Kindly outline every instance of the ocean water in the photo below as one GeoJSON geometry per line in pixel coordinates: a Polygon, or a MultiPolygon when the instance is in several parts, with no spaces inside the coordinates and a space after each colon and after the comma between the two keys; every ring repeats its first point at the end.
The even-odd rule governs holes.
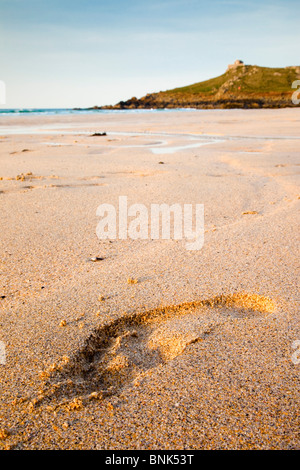
{"type": "Polygon", "coordinates": [[[116,110],[96,109],[58,108],[0,108],[0,115],[21,115],[25,114],[46,115],[58,115],[81,114],[97,114],[120,113],[147,113],[183,111],[195,111],[195,109],[191,108],[162,109],[134,109],[116,110]]]}

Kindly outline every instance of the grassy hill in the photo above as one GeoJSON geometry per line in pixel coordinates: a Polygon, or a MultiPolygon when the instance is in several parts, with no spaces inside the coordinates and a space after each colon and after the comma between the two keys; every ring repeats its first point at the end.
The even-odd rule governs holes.
{"type": "Polygon", "coordinates": [[[270,68],[253,65],[242,64],[228,66],[227,72],[215,78],[183,87],[173,89],[156,93],[149,94],[139,99],[134,97],[126,101],[122,101],[114,106],[108,106],[103,108],[115,109],[158,108],[173,108],[188,107],[209,109],[218,108],[259,108],[264,107],[271,108],[286,107],[290,106],[295,107],[291,100],[293,91],[292,84],[295,80],[300,79],[300,66],[294,66],[282,68],[270,68]]]}

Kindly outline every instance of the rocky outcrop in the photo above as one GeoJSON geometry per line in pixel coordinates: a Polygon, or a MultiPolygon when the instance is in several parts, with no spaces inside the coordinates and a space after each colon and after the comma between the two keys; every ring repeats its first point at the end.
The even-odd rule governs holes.
{"type": "Polygon", "coordinates": [[[300,66],[291,66],[283,68],[270,68],[246,65],[240,60],[236,60],[234,64],[230,64],[223,75],[206,81],[197,83],[189,86],[146,95],[140,99],[133,97],[125,101],[121,101],[115,105],[102,107],[101,109],[152,109],[185,108],[205,109],[250,108],[279,108],[296,106],[292,101],[292,95],[295,90],[291,87],[295,80],[300,79],[300,66]]]}

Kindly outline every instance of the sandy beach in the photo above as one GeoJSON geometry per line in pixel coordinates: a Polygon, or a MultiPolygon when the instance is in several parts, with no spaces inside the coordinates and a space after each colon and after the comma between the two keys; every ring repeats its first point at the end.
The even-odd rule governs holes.
{"type": "Polygon", "coordinates": [[[0,369],[0,449],[299,449],[299,378],[300,364],[299,289],[299,221],[300,109],[292,109],[234,110],[80,114],[51,116],[0,116],[0,182],[1,234],[0,341],[2,345],[2,362],[0,369]],[[204,244],[200,250],[187,250],[184,240],[126,239],[100,240],[95,231],[100,218],[95,214],[100,204],[118,205],[119,196],[127,196],[129,204],[204,204],[204,244]]]}

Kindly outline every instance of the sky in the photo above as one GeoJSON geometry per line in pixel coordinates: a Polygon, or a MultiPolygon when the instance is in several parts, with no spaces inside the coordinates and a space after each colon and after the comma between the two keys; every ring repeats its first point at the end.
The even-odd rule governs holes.
{"type": "Polygon", "coordinates": [[[6,84],[6,103],[0,106],[4,108],[64,108],[100,106],[115,103],[135,96],[139,98],[149,93],[187,85],[218,76],[225,72],[227,65],[238,58],[248,64],[272,67],[284,67],[290,65],[300,65],[299,49],[300,39],[299,0],[81,0],[0,0],[0,80],[6,84]]]}

